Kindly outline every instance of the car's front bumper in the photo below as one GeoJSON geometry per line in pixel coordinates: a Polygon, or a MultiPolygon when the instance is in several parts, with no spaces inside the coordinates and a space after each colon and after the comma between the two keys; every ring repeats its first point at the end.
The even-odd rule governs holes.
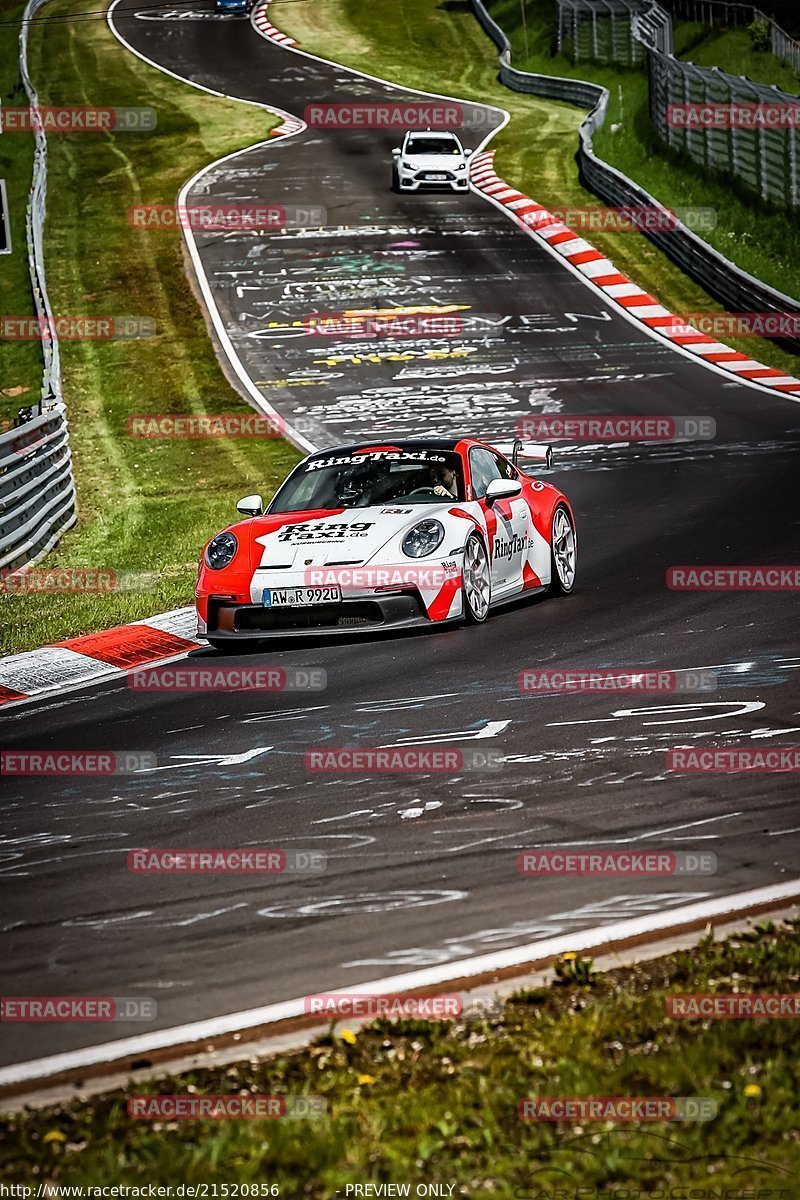
{"type": "Polygon", "coordinates": [[[435,180],[424,178],[430,172],[405,172],[401,170],[398,174],[399,183],[401,191],[438,190],[443,189],[455,191],[465,191],[468,187],[468,177],[466,171],[460,175],[453,174],[450,178],[443,180],[435,180]]]}
{"type": "Polygon", "coordinates": [[[420,627],[430,627],[443,623],[429,619],[419,596],[414,593],[393,593],[345,599],[338,603],[323,605],[269,608],[256,604],[210,601],[207,626],[198,636],[209,640],[232,641],[258,640],[273,637],[305,636],[316,633],[329,635],[420,627]]]}

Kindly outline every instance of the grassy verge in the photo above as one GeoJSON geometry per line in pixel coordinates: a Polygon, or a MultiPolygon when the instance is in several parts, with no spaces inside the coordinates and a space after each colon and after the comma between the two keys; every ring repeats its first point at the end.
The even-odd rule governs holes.
{"type": "MultiPolygon", "coordinates": [[[[277,26],[296,37],[304,49],[412,87],[443,92],[501,106],[509,111],[513,120],[493,141],[496,169],[505,178],[550,208],[597,207],[599,200],[579,184],[575,157],[578,127],[584,114],[575,107],[515,93],[497,83],[497,50],[479,26],[466,0],[395,0],[390,21],[382,8],[355,0],[318,0],[313,5],[295,0],[275,0],[270,11],[277,26]]],[[[746,268],[788,289],[795,279],[800,295],[800,279],[794,227],[782,216],[773,220],[766,234],[753,235],[755,216],[720,185],[711,186],[666,162],[652,158],[636,133],[629,151],[625,140],[597,149],[668,204],[717,208],[721,224],[715,236],[721,249],[746,268]],[[617,147],[624,146],[625,162],[617,158],[617,147]],[[734,221],[736,214],[746,223],[741,231],[734,221]]],[[[514,41],[514,65],[556,74],[598,78],[616,95],[621,82],[627,130],[636,111],[639,130],[646,81],[640,73],[572,67],[565,59],[550,59],[553,7],[548,0],[528,7],[529,60],[524,62],[518,0],[497,0],[490,8],[514,41]]],[[[592,231],[589,239],[619,267],[674,312],[720,312],[724,309],[640,234],[592,231]]],[[[736,349],[789,373],[800,372],[800,358],[761,338],[726,339],[736,349]]]]}
{"type": "MultiPolygon", "coordinates": [[[[49,137],[49,198],[45,248],[49,288],[54,311],[61,314],[130,315],[154,319],[157,336],[133,340],[62,342],[62,363],[79,497],[79,524],[46,560],[46,566],[157,572],[160,580],[151,590],[121,594],[1,597],[2,650],[7,653],[146,616],[191,601],[198,552],[212,530],[231,521],[239,495],[273,489],[298,457],[293,448],[278,439],[149,440],[127,436],[126,417],[138,413],[219,413],[248,410],[223,376],[184,271],[180,234],[131,228],[126,211],[137,203],[173,203],[182,184],[198,169],[226,153],[263,139],[274,121],[267,113],[211,97],[169,78],[125,51],[101,20],[36,24],[31,34],[30,67],[43,104],[151,105],[158,113],[154,133],[86,133],[49,137]]],[[[51,15],[85,9],[77,0],[54,0],[44,11],[51,15]]]]}
{"type": "Polygon", "coordinates": [[[800,1052],[791,1019],[686,1020],[666,1016],[666,998],[673,993],[784,993],[796,991],[800,960],[797,925],[765,925],[720,944],[706,939],[692,950],[602,975],[589,974],[582,962],[563,962],[560,983],[519,993],[492,1019],[378,1022],[355,1033],[339,1025],[310,1049],[266,1062],[253,1061],[136,1086],[136,1094],[163,1093],[306,1095],[324,1099],[328,1114],[314,1121],[181,1121],[157,1123],[130,1120],[121,1092],[0,1121],[0,1167],[7,1182],[95,1183],[250,1182],[276,1186],[281,1196],[330,1197],[350,1183],[406,1183],[454,1185],[454,1195],[508,1198],[657,1195],[732,1196],[789,1196],[800,1165],[800,1144],[789,1098],[795,1091],[800,1052]],[[616,1124],[587,1121],[540,1124],[517,1118],[517,1103],[522,1097],[702,1096],[717,1102],[717,1116],[711,1121],[616,1124]]]}
{"type": "MultiPolygon", "coordinates": [[[[6,131],[0,137],[0,180],[4,178],[9,212],[12,252],[0,256],[0,314],[26,318],[34,314],[27,260],[25,224],[25,214],[33,161],[33,139],[31,133],[6,131]]],[[[37,342],[3,341],[0,359],[0,433],[12,421],[20,407],[38,402],[41,391],[42,359],[37,342]]],[[[23,11],[23,4],[0,0],[0,99],[3,108],[22,107],[28,103],[18,73],[18,21],[23,11]]]]}

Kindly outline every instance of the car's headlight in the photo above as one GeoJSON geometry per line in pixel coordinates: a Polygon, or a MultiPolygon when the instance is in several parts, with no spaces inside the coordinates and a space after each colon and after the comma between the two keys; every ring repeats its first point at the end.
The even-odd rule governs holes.
{"type": "Polygon", "coordinates": [[[210,568],[218,570],[227,567],[232,561],[236,553],[238,546],[237,538],[230,532],[224,532],[215,536],[208,545],[205,552],[205,561],[210,568]]]}
{"type": "Polygon", "coordinates": [[[462,163],[458,165],[457,169],[458,171],[462,171],[466,170],[466,164],[462,162],[462,163]]]}
{"type": "Polygon", "coordinates": [[[401,164],[402,168],[408,170],[412,169],[412,164],[408,162],[404,161],[401,160],[401,164]]]}
{"type": "Polygon", "coordinates": [[[402,543],[402,551],[406,556],[417,558],[425,556],[436,550],[444,538],[444,526],[437,520],[428,518],[420,522],[407,532],[402,543]]]}

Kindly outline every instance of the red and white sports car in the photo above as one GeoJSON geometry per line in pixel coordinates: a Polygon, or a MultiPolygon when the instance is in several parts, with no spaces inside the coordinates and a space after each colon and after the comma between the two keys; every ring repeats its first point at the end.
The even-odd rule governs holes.
{"type": "Polygon", "coordinates": [[[390,444],[354,445],[311,454],[292,471],[264,513],[260,495],[245,497],[236,507],[248,517],[213,537],[202,552],[196,591],[199,635],[218,648],[232,648],[241,640],[301,634],[426,626],[461,620],[483,622],[492,607],[545,590],[567,593],[574,589],[577,547],[574,515],[566,497],[551,483],[531,477],[516,466],[520,457],[551,466],[551,448],[514,443],[510,458],[496,448],[470,438],[397,441],[390,444]]]}

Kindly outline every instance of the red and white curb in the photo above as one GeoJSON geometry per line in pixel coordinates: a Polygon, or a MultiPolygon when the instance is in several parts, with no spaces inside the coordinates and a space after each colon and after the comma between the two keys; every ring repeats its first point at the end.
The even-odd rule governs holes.
{"type": "Polygon", "coordinates": [[[188,607],[169,611],[144,620],[64,641],[0,659],[0,706],[11,705],[60,691],[113,678],[141,665],[169,660],[204,645],[196,636],[196,616],[194,608],[188,607]]]}
{"type": "Polygon", "coordinates": [[[268,11],[270,0],[263,0],[253,9],[252,22],[258,31],[268,38],[282,45],[289,46],[296,46],[296,41],[278,30],[268,19],[268,11]]]}
{"type": "Polygon", "coordinates": [[[510,211],[524,230],[548,245],[610,300],[625,310],[626,314],[675,346],[740,379],[786,393],[800,393],[800,380],[763,364],[684,324],[630,278],[618,271],[611,261],[542,206],[501,179],[493,169],[494,151],[485,151],[472,157],[471,180],[476,189],[510,211]]]}
{"type": "MultiPolygon", "coordinates": [[[[285,47],[292,47],[297,44],[295,40],[279,31],[276,27],[272,25],[267,16],[270,0],[262,0],[255,7],[251,15],[251,24],[257,33],[265,38],[285,47]]],[[[306,123],[298,117],[291,115],[286,115],[281,126],[271,131],[270,137],[283,137],[301,132],[306,128],[306,123]]]]}

